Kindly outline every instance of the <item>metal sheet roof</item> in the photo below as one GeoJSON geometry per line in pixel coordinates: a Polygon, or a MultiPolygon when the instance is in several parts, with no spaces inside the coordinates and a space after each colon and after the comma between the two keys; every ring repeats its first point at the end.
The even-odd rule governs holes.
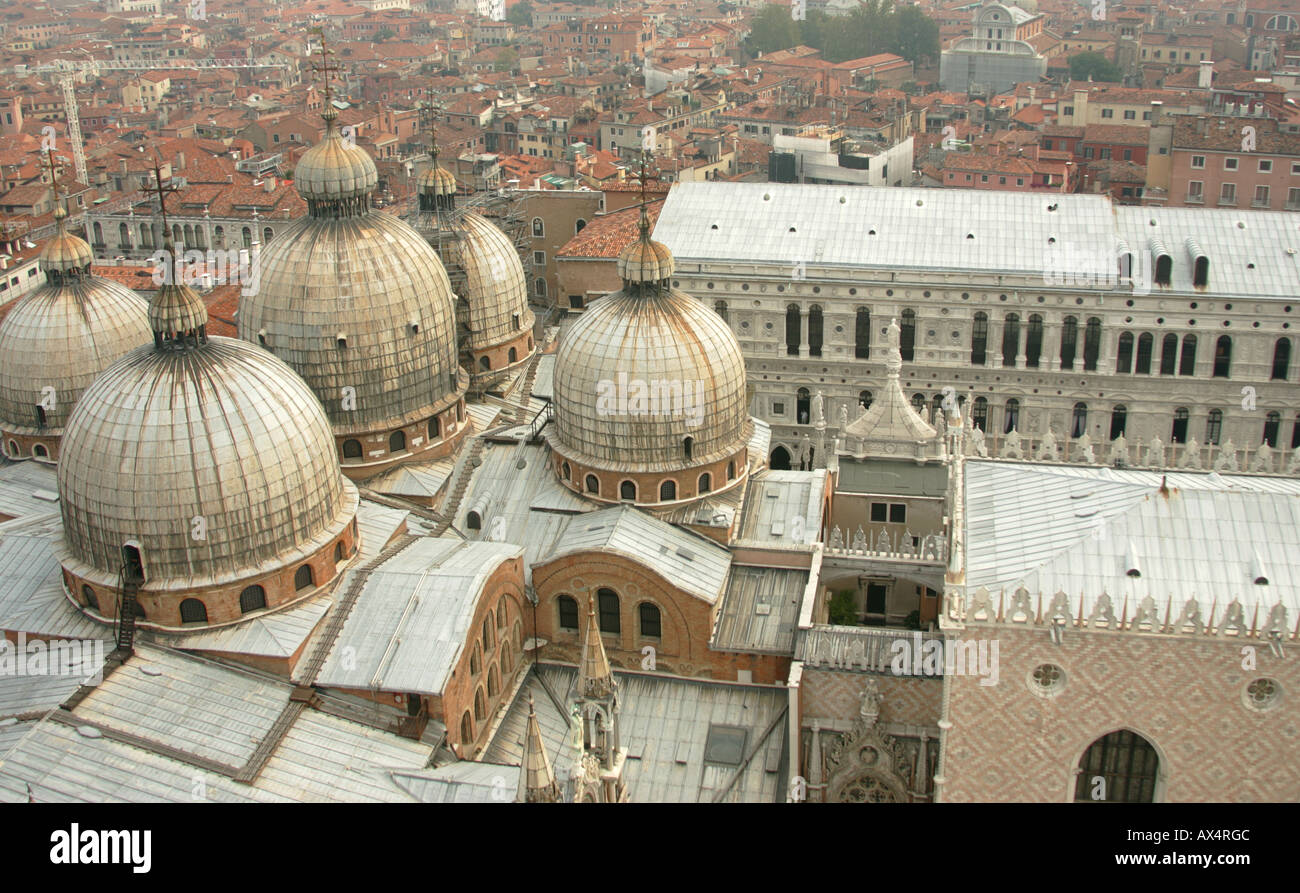
{"type": "Polygon", "coordinates": [[[618,506],[574,518],[557,546],[537,563],[549,562],[564,556],[587,551],[613,552],[636,561],[668,580],[674,585],[713,604],[721,594],[731,562],[731,555],[726,549],[702,537],[661,521],[630,506],[618,506]]]}
{"type": "Polygon", "coordinates": [[[462,761],[439,768],[416,772],[390,772],[395,784],[418,801],[428,803],[480,803],[513,802],[517,795],[520,772],[519,767],[471,761],[462,761]]]}
{"type": "Polygon", "coordinates": [[[1264,610],[1280,601],[1293,619],[1300,613],[1300,483],[1293,479],[976,461],[966,462],[966,559],[968,592],[983,587],[1012,591],[1022,584],[1032,593],[1065,591],[1076,607],[1081,593],[1086,616],[1104,591],[1110,595],[1118,615],[1126,598],[1131,608],[1149,594],[1162,609],[1171,601],[1175,617],[1188,600],[1195,600],[1206,618],[1216,602],[1220,618],[1225,604],[1239,598],[1249,616],[1257,604],[1264,610]],[[1267,571],[1268,585],[1254,584],[1255,556],[1267,571]],[[1141,577],[1128,576],[1126,554],[1137,555],[1141,577]],[[1169,493],[1159,492],[1164,477],[1169,493]]]}
{"type": "MultiPolygon", "coordinates": [[[[619,684],[620,742],[628,751],[626,777],[631,801],[640,802],[706,802],[722,795],[725,802],[777,802],[785,798],[786,724],[782,716],[788,700],[784,688],[736,684],[614,671],[619,684]],[[746,750],[754,755],[738,777],[734,767],[704,764],[704,751],[711,726],[735,726],[747,730],[746,750]],[[734,780],[734,784],[725,796],[722,791],[734,780]]],[[[577,668],[543,663],[526,679],[484,754],[485,760],[517,766],[521,760],[523,735],[528,713],[528,694],[532,693],[545,747],[562,783],[576,752],[569,745],[568,715],[559,712],[539,681],[539,676],[566,706],[577,668]]]]}
{"type": "Polygon", "coordinates": [[[805,545],[815,541],[822,522],[823,500],[827,472],[823,469],[812,471],[764,471],[751,478],[736,539],[737,543],[792,546],[805,545]]]}
{"type": "Polygon", "coordinates": [[[51,535],[31,536],[0,533],[0,580],[5,581],[0,588],[0,629],[68,638],[99,638],[105,634],[105,627],[80,613],[64,595],[61,570],[54,551],[58,534],[51,531],[51,535]]]}
{"type": "Polygon", "coordinates": [[[747,652],[768,652],[788,655],[793,652],[795,632],[801,600],[809,578],[809,570],[733,565],[715,625],[711,647],[717,650],[747,652]]]}
{"type": "Polygon", "coordinates": [[[0,463],[0,514],[15,518],[58,511],[58,490],[56,474],[54,467],[31,461],[0,463]]]}
{"type": "Polygon", "coordinates": [[[524,553],[519,546],[503,543],[461,541],[453,538],[419,538],[370,573],[317,679],[319,684],[344,688],[441,694],[464,645],[477,600],[488,577],[503,562],[524,553]]]}
{"type": "Polygon", "coordinates": [[[1125,243],[1151,271],[1150,239],[1156,235],[1173,254],[1171,291],[1193,293],[1191,260],[1185,245],[1190,236],[1203,249],[1210,262],[1209,291],[1216,294],[1292,300],[1300,290],[1300,228],[1288,212],[1119,206],[1100,195],[1058,195],[961,189],[887,188],[803,184],[703,182],[675,184],[655,225],[654,237],[671,248],[679,264],[728,262],[849,267],[886,270],[951,271],[1021,275],[1048,285],[1046,274],[1095,281],[1118,270],[1118,246],[1125,243]]]}

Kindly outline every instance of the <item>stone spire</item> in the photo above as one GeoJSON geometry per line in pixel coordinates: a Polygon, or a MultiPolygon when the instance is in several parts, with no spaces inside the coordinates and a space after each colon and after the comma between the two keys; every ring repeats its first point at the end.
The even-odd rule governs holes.
{"type": "Polygon", "coordinates": [[[890,322],[885,353],[887,380],[882,393],[865,413],[847,426],[842,452],[859,457],[914,458],[919,461],[942,458],[943,450],[935,429],[910,404],[903,392],[900,380],[902,365],[900,342],[900,329],[895,318],[890,322]]]}
{"type": "Polygon", "coordinates": [[[598,622],[593,601],[589,601],[586,630],[584,636],[579,669],[580,673],[579,690],[584,698],[603,699],[613,693],[615,685],[598,626],[598,622]]]}
{"type": "Polygon", "coordinates": [[[519,788],[519,798],[524,802],[558,802],[561,798],[561,791],[555,779],[548,756],[546,752],[535,710],[533,698],[530,692],[529,699],[529,714],[525,736],[519,788]]]}

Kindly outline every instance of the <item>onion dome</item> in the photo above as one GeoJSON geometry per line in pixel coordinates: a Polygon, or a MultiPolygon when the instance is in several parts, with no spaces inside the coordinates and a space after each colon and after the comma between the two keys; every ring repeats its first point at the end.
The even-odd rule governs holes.
{"type": "Polygon", "coordinates": [[[348,202],[368,198],[378,184],[377,169],[368,152],[351,140],[344,139],[337,125],[337,114],[333,108],[328,108],[324,115],[327,125],[325,134],[321,141],[303,154],[294,171],[294,182],[299,193],[309,204],[320,203],[327,207],[334,202],[348,202]]]}
{"type": "MultiPolygon", "coordinates": [[[[473,352],[525,337],[532,331],[535,314],[529,309],[527,286],[523,268],[514,245],[500,229],[478,213],[468,211],[456,220],[453,227],[456,236],[449,248],[450,261],[463,271],[465,280],[461,295],[469,307],[469,347],[473,352]]],[[[520,361],[530,353],[523,348],[515,354],[520,361]]]]}
{"type": "Polygon", "coordinates": [[[328,421],[313,393],[288,366],[267,352],[238,339],[206,337],[206,308],[191,288],[168,281],[150,304],[154,341],[131,351],[101,374],[85,392],[68,421],[58,473],[65,546],[62,562],[75,597],[90,590],[85,604],[109,617],[116,602],[103,596],[120,590],[126,565],[137,555],[145,579],[136,596],[146,623],[168,628],[201,621],[216,623],[238,619],[246,609],[278,605],[312,593],[335,574],[333,549],[346,537],[349,546],[359,494],[340,474],[328,421]],[[310,565],[307,575],[294,571],[310,565]]]}
{"type": "Polygon", "coordinates": [[[0,326],[0,432],[6,437],[6,448],[11,456],[34,455],[57,459],[58,441],[69,413],[96,376],[132,348],[150,339],[146,301],[129,288],[91,273],[93,257],[89,244],[64,229],[66,214],[61,207],[55,213],[58,233],[44,246],[38,262],[47,280],[40,288],[18,301],[0,326]]]}
{"type": "Polygon", "coordinates": [[[438,196],[455,195],[458,187],[454,176],[443,168],[437,165],[435,160],[434,165],[422,173],[417,180],[417,189],[420,194],[438,196]]]}
{"type": "Polygon", "coordinates": [[[370,208],[376,168],[364,150],[341,139],[333,114],[326,112],[326,137],[299,162],[298,189],[308,202],[309,214],[282,228],[273,241],[260,251],[258,286],[240,299],[239,337],[263,346],[290,365],[307,383],[324,406],[350,473],[380,471],[385,464],[417,455],[442,442],[452,428],[433,419],[462,398],[468,382],[458,363],[453,290],[437,253],[416,230],[393,215],[370,208]],[[397,447],[372,460],[378,448],[362,441],[392,441],[397,447]]]}
{"type": "Polygon", "coordinates": [[[666,247],[649,239],[649,222],[642,213],[641,238],[620,257],[623,288],[595,302],[563,335],[555,362],[555,427],[549,439],[569,474],[560,473],[573,488],[593,493],[585,472],[595,471],[602,498],[627,498],[610,488],[619,474],[651,476],[636,479],[636,502],[663,502],[695,496],[698,474],[677,472],[708,472],[708,481],[699,481],[699,492],[722,489],[724,484],[742,478],[752,425],[747,410],[745,365],[736,337],[722,319],[693,297],[671,287],[672,256],[666,247]],[[672,488],[659,489],[671,477],[672,488]],[[602,480],[601,471],[616,473],[602,480]]]}

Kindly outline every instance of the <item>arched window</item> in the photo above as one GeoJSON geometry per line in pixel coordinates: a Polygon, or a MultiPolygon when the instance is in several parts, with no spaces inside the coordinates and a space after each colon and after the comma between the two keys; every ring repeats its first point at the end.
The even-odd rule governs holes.
{"type": "Polygon", "coordinates": [[[697,491],[700,495],[711,491],[711,475],[707,472],[700,475],[698,481],[697,491]]]}
{"type": "Polygon", "coordinates": [[[725,322],[729,323],[728,308],[726,301],[722,300],[717,300],[714,305],[715,313],[725,322]]]}
{"type": "Polygon", "coordinates": [[[565,480],[572,480],[570,465],[566,461],[561,465],[562,474],[565,480]]]}
{"type": "Polygon", "coordinates": [[[975,397],[972,414],[972,424],[982,431],[987,431],[988,401],[984,396],[975,397]]]}
{"type": "Polygon", "coordinates": [[[343,457],[346,459],[360,459],[363,453],[361,443],[355,439],[349,439],[344,441],[343,446],[343,457]]]}
{"type": "Polygon", "coordinates": [[[485,653],[490,651],[495,645],[495,640],[493,634],[493,619],[490,610],[488,615],[484,620],[481,628],[482,634],[483,646],[485,653]]]}
{"type": "Polygon", "coordinates": [[[1123,374],[1129,373],[1132,365],[1134,338],[1130,332],[1124,332],[1119,336],[1116,358],[1116,372],[1123,374]]]}
{"type": "Polygon", "coordinates": [[[734,460],[729,461],[727,469],[727,479],[729,482],[735,479],[735,464],[734,460]]]}
{"type": "Polygon", "coordinates": [[[1010,433],[1013,429],[1018,430],[1020,402],[1015,398],[1011,398],[1007,400],[1005,411],[1005,416],[1004,433],[1010,433]]]}
{"type": "Polygon", "coordinates": [[[1077,318],[1068,315],[1064,320],[1062,326],[1060,352],[1060,365],[1062,370],[1072,370],[1076,354],[1078,335],[1078,327],[1077,318]]]}
{"type": "Polygon", "coordinates": [[[83,585],[81,590],[84,602],[88,608],[98,613],[100,611],[96,595],[93,589],[88,585],[83,585]]]}
{"type": "MultiPolygon", "coordinates": [[[[463,714],[460,732],[461,744],[467,747],[474,741],[473,728],[470,712],[468,710],[463,714]]],[[[469,755],[466,749],[462,749],[461,756],[466,757],[469,755]]]]}
{"type": "Polygon", "coordinates": [[[518,358],[517,353],[517,349],[513,347],[508,349],[508,358],[507,356],[508,363],[512,364],[516,362],[518,358]]]}
{"type": "Polygon", "coordinates": [[[1183,337],[1179,371],[1179,376],[1194,376],[1197,339],[1195,335],[1188,334],[1183,337]]]}
{"type": "Polygon", "coordinates": [[[928,420],[932,422],[936,420],[941,411],[944,398],[942,394],[936,394],[932,400],[928,420]]]}
{"type": "Polygon", "coordinates": [[[813,305],[809,311],[808,337],[809,343],[809,355],[816,357],[822,355],[823,335],[823,311],[820,305],[813,305]]]}
{"type": "Polygon", "coordinates": [[[797,392],[797,399],[796,403],[797,415],[797,420],[799,424],[808,424],[810,420],[810,408],[811,396],[810,391],[806,388],[799,388],[797,392]]]}
{"type": "Polygon", "coordinates": [[[474,717],[476,721],[481,722],[485,720],[487,716],[485,692],[483,688],[479,687],[476,691],[474,701],[474,717]]]}
{"type": "Polygon", "coordinates": [[[242,247],[245,249],[251,249],[252,245],[252,232],[250,227],[246,226],[242,228],[242,247]]]}
{"type": "Polygon", "coordinates": [[[926,413],[926,399],[923,393],[918,392],[913,394],[911,401],[913,407],[920,416],[924,417],[926,413]]]}
{"type": "Polygon", "coordinates": [[[119,223],[119,246],[123,248],[131,248],[131,239],[128,226],[125,222],[119,223]]]}
{"type": "Polygon", "coordinates": [[[1097,367],[1101,341],[1101,320],[1096,317],[1092,317],[1087,320],[1085,329],[1084,346],[1084,371],[1095,371],[1097,367]]]}
{"type": "Polygon", "coordinates": [[[1153,337],[1151,333],[1142,333],[1137,340],[1137,350],[1136,361],[1134,370],[1136,374],[1150,374],[1151,370],[1153,347],[1153,337]]]}
{"type": "Polygon", "coordinates": [[[273,237],[273,230],[269,227],[265,227],[263,231],[263,243],[268,243],[272,241],[273,237]]]}
{"type": "Polygon", "coordinates": [[[479,363],[481,371],[491,371],[491,358],[485,355],[480,357],[479,363]]]}
{"type": "Polygon", "coordinates": [[[586,492],[599,495],[599,480],[594,474],[588,474],[585,479],[586,492]]]}
{"type": "Polygon", "coordinates": [[[547,294],[547,284],[544,278],[539,277],[535,279],[534,286],[535,293],[539,297],[545,298],[547,294]]]}
{"type": "Polygon", "coordinates": [[[221,249],[224,249],[225,245],[225,240],[224,227],[218,224],[214,229],[214,247],[221,249]]]}
{"type": "Polygon", "coordinates": [[[656,638],[661,637],[661,612],[657,606],[648,602],[642,602],[638,607],[641,638],[656,638]]]}
{"type": "Polygon", "coordinates": [[[1267,443],[1270,448],[1276,448],[1278,439],[1280,426],[1280,413],[1274,411],[1268,413],[1266,417],[1266,421],[1264,425],[1262,442],[1267,443]]]}
{"type": "Polygon", "coordinates": [[[1174,375],[1176,371],[1176,365],[1178,346],[1178,337],[1172,333],[1168,333],[1162,340],[1162,349],[1160,371],[1160,375],[1174,375]]]}
{"type": "Polygon", "coordinates": [[[1144,737],[1128,730],[1119,730],[1099,738],[1085,751],[1079,764],[1075,795],[1075,802],[1144,803],[1154,802],[1159,763],[1155,749],[1144,737]]]}
{"type": "Polygon", "coordinates": [[[538,217],[534,217],[531,222],[532,232],[533,237],[544,237],[545,230],[542,218],[538,217]]]}
{"type": "Polygon", "coordinates": [[[394,453],[406,450],[406,437],[404,431],[398,430],[390,434],[389,443],[389,452],[394,453]]]}
{"type": "Polygon", "coordinates": [[[1014,367],[1018,350],[1020,330],[1020,322],[1018,314],[1012,313],[1005,316],[1002,340],[1003,366],[1008,367],[1014,367]]]}
{"type": "Polygon", "coordinates": [[[572,630],[577,630],[579,622],[578,617],[578,608],[575,599],[568,595],[559,595],[556,600],[558,615],[558,624],[561,629],[572,630]]]}
{"type": "Polygon", "coordinates": [[[599,626],[601,633],[619,634],[621,630],[620,607],[618,595],[612,590],[603,587],[597,591],[597,607],[599,626]]]}
{"type": "Polygon", "coordinates": [[[856,310],[855,333],[855,358],[866,359],[870,357],[870,312],[868,308],[860,307],[856,310]]]}
{"type": "Polygon", "coordinates": [[[986,312],[980,311],[975,314],[972,327],[971,360],[972,365],[984,365],[986,361],[988,328],[988,318],[986,312]]]}
{"type": "Polygon", "coordinates": [[[873,400],[873,396],[871,390],[863,390],[859,392],[858,401],[864,410],[869,409],[873,400]]]}
{"type": "Polygon", "coordinates": [[[1221,335],[1216,342],[1212,377],[1221,377],[1226,378],[1230,377],[1230,368],[1232,347],[1231,336],[1221,335]]]}
{"type": "Polygon", "coordinates": [[[1114,440],[1126,432],[1126,426],[1127,410],[1125,405],[1115,405],[1112,410],[1110,430],[1110,440],[1114,440]]]}
{"type": "Polygon", "coordinates": [[[1271,376],[1271,380],[1286,380],[1289,373],[1289,363],[1291,348],[1289,338],[1282,337],[1277,340],[1274,352],[1271,376]]]}
{"type": "Polygon", "coordinates": [[[1026,339],[1026,367],[1038,369],[1042,352],[1043,324],[1042,315],[1032,313],[1029,317],[1026,339]]]}
{"type": "Polygon", "coordinates": [[[1221,410],[1217,409],[1212,409],[1208,414],[1206,432],[1206,442],[1217,446],[1220,442],[1223,415],[1221,410]]]}
{"type": "Polygon", "coordinates": [[[624,500],[635,501],[637,490],[636,482],[629,480],[623,480],[620,485],[620,498],[624,500]]]}
{"type": "MultiPolygon", "coordinates": [[[[789,451],[786,447],[778,445],[772,449],[769,458],[769,468],[772,470],[791,470],[791,455],[789,451]]],[[[16,451],[16,444],[13,449],[16,451]]]]}
{"type": "Polygon", "coordinates": [[[310,565],[304,564],[296,570],[294,580],[295,590],[300,591],[308,588],[314,585],[314,575],[310,565]]]}
{"type": "Polygon", "coordinates": [[[914,310],[908,309],[902,311],[902,318],[900,326],[900,346],[901,360],[909,362],[913,361],[916,325],[916,314],[914,310]]]}
{"type": "Polygon", "coordinates": [[[694,440],[692,436],[683,437],[683,451],[684,459],[691,460],[693,455],[693,450],[694,440]]]}
{"type": "Polygon", "coordinates": [[[487,687],[487,695],[494,698],[498,693],[500,689],[499,675],[496,665],[489,668],[487,687]]]}
{"type": "MultiPolygon", "coordinates": [[[[481,670],[481,650],[479,644],[475,643],[470,655],[470,675],[477,676],[481,670]]],[[[476,716],[477,719],[481,719],[481,716],[476,716]]]]}
{"type": "Polygon", "coordinates": [[[676,499],[676,482],[673,480],[666,480],[661,483],[659,491],[660,502],[672,501],[676,499]]]}
{"type": "Polygon", "coordinates": [[[182,623],[198,623],[207,621],[207,614],[205,606],[199,599],[188,598],[181,601],[180,606],[180,615],[182,623]]]}
{"type": "Polygon", "coordinates": [[[1085,403],[1077,402],[1073,408],[1071,434],[1071,438],[1079,438],[1086,432],[1087,416],[1087,407],[1085,403]]]}
{"type": "Polygon", "coordinates": [[[583,230],[587,224],[586,220],[579,218],[575,223],[575,235],[579,233],[583,230]]]}
{"type": "Polygon", "coordinates": [[[241,613],[248,613],[252,611],[261,609],[266,607],[265,589],[259,585],[252,585],[245,588],[240,595],[240,607],[241,613]]]}
{"type": "Polygon", "coordinates": [[[1293,450],[1300,446],[1300,414],[1298,414],[1293,421],[1293,431],[1290,445],[1293,450]]]}
{"type": "Polygon", "coordinates": [[[33,446],[33,456],[36,458],[48,458],[48,452],[46,448],[43,444],[38,443],[33,446]]]}
{"type": "Polygon", "coordinates": [[[436,416],[428,420],[426,432],[427,438],[431,441],[440,438],[440,418],[436,416]]]}
{"type": "Polygon", "coordinates": [[[1171,443],[1183,444],[1186,443],[1189,414],[1188,408],[1180,407],[1175,410],[1173,423],[1171,431],[1171,443]]]}
{"type": "Polygon", "coordinates": [[[798,356],[801,340],[801,313],[797,304],[788,304],[786,315],[786,337],[787,355],[798,356]]]}

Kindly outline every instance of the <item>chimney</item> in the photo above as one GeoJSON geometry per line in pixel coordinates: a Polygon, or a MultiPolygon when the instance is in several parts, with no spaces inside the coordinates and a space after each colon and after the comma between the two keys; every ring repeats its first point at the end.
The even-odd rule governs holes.
{"type": "Polygon", "coordinates": [[[186,157],[184,151],[179,151],[177,154],[177,167],[181,170],[186,170],[186,157]]]}
{"type": "Polygon", "coordinates": [[[125,158],[119,158],[120,166],[120,172],[124,175],[128,173],[128,166],[127,162],[125,158]]]}
{"type": "Polygon", "coordinates": [[[276,176],[269,176],[265,178],[263,185],[265,192],[272,193],[275,191],[277,184],[276,176]]]}
{"type": "Polygon", "coordinates": [[[1209,60],[1203,60],[1199,62],[1198,85],[1199,89],[1210,89],[1213,76],[1213,61],[1209,60]]]}

